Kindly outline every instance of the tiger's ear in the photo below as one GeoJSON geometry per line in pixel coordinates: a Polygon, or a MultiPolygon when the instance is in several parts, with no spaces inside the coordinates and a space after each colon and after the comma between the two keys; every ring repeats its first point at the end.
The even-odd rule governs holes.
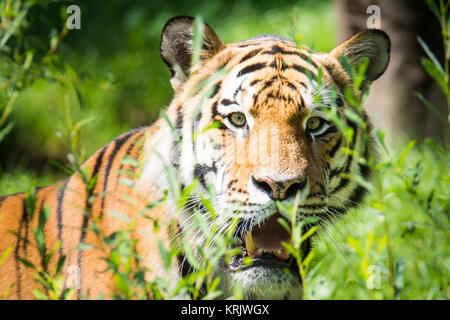
{"type": "MultiPolygon", "coordinates": [[[[189,76],[195,66],[191,66],[193,51],[193,46],[194,26],[195,20],[193,17],[181,16],[170,19],[165,25],[162,32],[160,47],[160,53],[163,60],[167,65],[172,74],[171,83],[175,92],[189,76]]],[[[203,43],[200,55],[199,64],[203,63],[222,50],[225,46],[221,40],[209,26],[204,23],[203,36],[203,43]]]]}
{"type": "Polygon", "coordinates": [[[375,29],[371,29],[359,33],[349,39],[331,51],[330,55],[339,61],[341,61],[342,57],[346,57],[351,64],[356,68],[362,62],[364,58],[369,58],[369,63],[365,75],[365,82],[375,80],[383,74],[387,67],[390,57],[390,40],[388,35],[383,31],[375,29]]]}

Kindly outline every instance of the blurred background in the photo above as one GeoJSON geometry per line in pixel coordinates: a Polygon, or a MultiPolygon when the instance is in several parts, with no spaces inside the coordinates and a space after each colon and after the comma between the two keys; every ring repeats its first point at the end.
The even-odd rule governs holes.
{"type": "Polygon", "coordinates": [[[81,161],[119,134],[132,128],[150,124],[158,117],[160,110],[170,102],[173,93],[169,81],[169,72],[159,56],[160,33],[165,22],[175,15],[200,15],[226,43],[241,41],[262,33],[274,33],[296,41],[318,51],[329,51],[340,42],[366,27],[368,5],[377,4],[381,9],[381,25],[392,37],[392,61],[385,75],[375,83],[366,107],[376,124],[387,130],[388,141],[401,137],[430,137],[442,139],[448,132],[448,122],[443,127],[436,115],[424,106],[414,93],[418,91],[438,106],[441,113],[446,114],[445,97],[422,68],[419,57],[424,54],[416,39],[419,34],[429,44],[441,61],[443,52],[438,23],[423,1],[392,1],[299,0],[259,1],[249,0],[211,1],[177,0],[161,1],[88,1],[20,1],[2,0],[2,31],[4,41],[0,58],[0,78],[3,90],[2,105],[12,105],[2,126],[12,124],[0,144],[0,174],[9,178],[0,180],[0,195],[28,185],[30,178],[39,177],[39,184],[59,179],[61,171],[48,163],[50,158],[65,162],[68,151],[77,154],[81,161]],[[64,26],[67,18],[66,6],[77,3],[81,10],[80,30],[65,30],[64,26]],[[24,15],[19,24],[11,23],[24,15]],[[25,173],[16,177],[15,172],[25,173]],[[14,36],[6,37],[12,31],[14,36]]]}
{"type": "Polygon", "coordinates": [[[0,30],[0,196],[55,182],[68,176],[55,162],[68,163],[68,155],[79,164],[118,135],[132,128],[151,124],[173,97],[168,71],[159,54],[160,33],[166,21],[176,15],[201,16],[226,43],[241,41],[263,33],[273,33],[296,41],[318,51],[328,51],[355,33],[367,28],[368,5],[377,5],[380,9],[381,28],[387,31],[392,41],[391,62],[386,72],[372,87],[366,107],[376,125],[384,131],[378,131],[379,138],[385,135],[388,148],[380,148],[380,159],[387,159],[378,166],[386,177],[361,210],[353,211],[316,239],[314,264],[308,274],[312,299],[448,299],[450,295],[450,246],[449,237],[450,185],[448,148],[449,128],[448,114],[449,98],[448,60],[450,56],[450,47],[447,42],[447,57],[445,61],[442,33],[437,15],[445,10],[443,24],[450,26],[448,1],[438,0],[411,1],[407,0],[287,0],[267,1],[245,0],[210,1],[182,0],[150,1],[146,0],[102,1],[0,0],[1,17],[0,30]],[[80,30],[66,30],[67,6],[77,4],[81,10],[80,30]],[[427,46],[419,45],[418,35],[427,46]]]}

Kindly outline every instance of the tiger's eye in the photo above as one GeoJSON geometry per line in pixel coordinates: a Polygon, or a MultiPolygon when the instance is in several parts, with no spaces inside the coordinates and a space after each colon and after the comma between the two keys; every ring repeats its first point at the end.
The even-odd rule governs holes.
{"type": "Polygon", "coordinates": [[[246,123],[246,118],[244,114],[240,112],[234,112],[236,113],[232,113],[229,117],[230,122],[237,127],[241,127],[245,125],[246,123]]]}
{"type": "Polygon", "coordinates": [[[312,117],[307,120],[306,126],[309,131],[314,131],[320,128],[321,124],[321,119],[317,117],[312,117]]]}

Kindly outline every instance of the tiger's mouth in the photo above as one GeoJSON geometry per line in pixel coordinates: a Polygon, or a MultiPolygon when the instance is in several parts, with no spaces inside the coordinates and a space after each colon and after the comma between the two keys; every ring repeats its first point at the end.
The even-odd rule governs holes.
{"type": "Polygon", "coordinates": [[[283,219],[290,226],[289,222],[279,213],[276,213],[247,231],[240,234],[237,243],[233,246],[242,248],[241,254],[233,257],[229,264],[230,271],[240,271],[254,267],[278,268],[285,269],[298,273],[298,266],[296,260],[287,249],[284,244],[291,244],[291,233],[286,229],[284,225],[280,224],[279,219],[283,219]]]}

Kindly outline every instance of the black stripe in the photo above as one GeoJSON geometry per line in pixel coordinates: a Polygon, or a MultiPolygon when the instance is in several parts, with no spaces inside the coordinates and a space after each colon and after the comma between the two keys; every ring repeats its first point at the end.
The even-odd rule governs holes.
{"type": "MultiPolygon", "coordinates": [[[[138,140],[144,135],[144,132],[141,132],[136,138],[134,142],[130,144],[130,145],[127,149],[125,153],[126,156],[129,155],[129,154],[133,148],[137,145],[138,140]]],[[[119,176],[121,174],[121,170],[123,170],[124,166],[123,161],[120,165],[118,172],[119,176]]],[[[117,188],[117,185],[116,186],[117,188]]]]}
{"type": "Polygon", "coordinates": [[[213,166],[202,165],[200,164],[196,164],[194,168],[193,175],[194,177],[199,179],[200,182],[205,189],[207,189],[206,180],[205,181],[205,176],[207,173],[213,171],[211,172],[217,173],[217,169],[215,165],[215,163],[213,163],[213,166]]]}
{"type": "Polygon", "coordinates": [[[2,203],[10,196],[0,196],[0,210],[2,206],[2,203]]]}
{"type": "Polygon", "coordinates": [[[273,45],[271,49],[267,51],[264,51],[263,54],[275,54],[279,53],[289,55],[298,55],[298,52],[294,51],[286,51],[286,50],[282,48],[277,45],[273,45]]]}
{"type": "Polygon", "coordinates": [[[372,172],[369,166],[364,164],[359,164],[359,169],[360,173],[363,178],[368,179],[371,175],[372,172]]]}
{"type": "Polygon", "coordinates": [[[242,83],[241,83],[238,88],[237,88],[233,94],[233,99],[236,100],[237,95],[241,90],[242,92],[243,87],[242,89],[242,83]]]}
{"type": "Polygon", "coordinates": [[[336,143],[332,148],[329,153],[329,155],[331,158],[335,156],[336,153],[339,149],[341,145],[342,141],[342,137],[339,137],[338,141],[336,143]]]}
{"type": "MultiPolygon", "coordinates": [[[[28,239],[29,224],[29,220],[28,217],[29,217],[28,213],[28,209],[26,205],[26,198],[24,198],[23,201],[22,220],[24,221],[25,225],[24,238],[27,239],[28,239]]],[[[24,240],[22,244],[25,255],[27,255],[27,250],[28,242],[24,240]]]]}
{"type": "Polygon", "coordinates": [[[364,197],[367,193],[367,189],[360,185],[358,185],[352,192],[348,202],[346,204],[347,207],[352,208],[350,207],[355,207],[362,202],[362,201],[364,197]]]}
{"type": "Polygon", "coordinates": [[[288,66],[288,69],[292,69],[295,70],[300,73],[304,74],[308,76],[308,78],[312,77],[313,73],[312,71],[307,68],[301,66],[296,64],[295,64],[288,66]]]}
{"type": "Polygon", "coordinates": [[[239,62],[240,63],[242,63],[258,54],[261,50],[262,49],[256,49],[252,51],[245,55],[239,62]]]}
{"type": "Polygon", "coordinates": [[[118,152],[119,152],[121,148],[121,147],[137,132],[134,131],[127,133],[123,136],[116,139],[112,150],[107,161],[107,165],[105,171],[103,183],[102,198],[101,206],[100,210],[100,214],[103,214],[106,196],[105,195],[109,178],[112,165],[118,152]]]}
{"type": "Polygon", "coordinates": [[[180,156],[180,147],[182,139],[183,118],[182,111],[183,106],[181,105],[177,107],[176,114],[175,132],[176,136],[173,145],[171,159],[171,163],[174,168],[177,169],[179,168],[180,156]]]}
{"type": "Polygon", "coordinates": [[[274,80],[269,80],[265,82],[262,89],[259,91],[263,91],[264,90],[273,84],[274,80]]]}
{"type": "Polygon", "coordinates": [[[237,102],[229,100],[230,99],[224,99],[222,100],[221,101],[221,105],[228,106],[228,105],[237,104],[237,102]]]}
{"type": "MultiPolygon", "coordinates": [[[[67,186],[70,180],[70,177],[64,181],[57,194],[57,215],[58,235],[58,240],[62,241],[62,229],[63,223],[62,225],[63,217],[63,203],[67,186]]],[[[60,255],[62,254],[63,250],[62,251],[63,244],[61,241],[61,246],[59,250],[60,255]]]]}
{"type": "MultiPolygon", "coordinates": [[[[83,217],[79,242],[80,243],[84,242],[86,235],[88,222],[89,218],[88,214],[90,214],[91,209],[92,205],[89,201],[96,187],[97,183],[96,182],[90,191],[86,196],[85,205],[85,210],[89,212],[83,212],[83,217]]],[[[96,159],[92,173],[89,178],[92,178],[96,176],[103,162],[103,158],[106,151],[109,145],[103,147],[96,159]]],[[[78,299],[80,299],[80,295],[82,290],[82,255],[83,251],[80,250],[78,253],[77,261],[80,279],[80,287],[78,290],[78,299]]]]}
{"type": "Polygon", "coordinates": [[[297,86],[292,83],[288,81],[286,83],[288,86],[289,87],[294,90],[297,90],[297,86]]]}
{"type": "Polygon", "coordinates": [[[336,193],[349,184],[349,179],[347,178],[342,178],[339,183],[337,187],[330,192],[332,194],[336,193]]]}
{"type": "Polygon", "coordinates": [[[20,301],[21,297],[21,290],[22,278],[20,261],[16,258],[21,256],[20,255],[20,247],[24,248],[23,239],[21,239],[27,237],[28,232],[27,231],[28,227],[26,227],[26,231],[25,235],[22,235],[22,231],[24,227],[25,222],[28,226],[27,219],[27,210],[25,202],[25,197],[22,201],[22,214],[20,222],[19,221],[18,235],[16,243],[15,252],[14,250],[15,256],[15,264],[16,278],[17,296],[20,301]]]}
{"type": "Polygon", "coordinates": [[[214,87],[214,89],[210,96],[209,97],[209,98],[213,98],[219,91],[221,87],[221,81],[220,81],[216,83],[214,87]]]}
{"type": "Polygon", "coordinates": [[[307,56],[302,53],[298,52],[297,54],[300,58],[304,60],[308,63],[315,67],[317,69],[319,69],[318,65],[313,61],[312,61],[311,57],[307,56]]]}
{"type": "MultiPolygon", "coordinates": [[[[46,200],[48,194],[44,196],[43,196],[41,200],[39,202],[35,209],[35,212],[39,214],[42,209],[43,206],[46,200]]],[[[38,194],[40,190],[37,190],[36,188],[36,197],[38,197],[38,194]]]]}
{"type": "Polygon", "coordinates": [[[266,67],[266,63],[264,62],[262,63],[256,63],[243,68],[244,69],[241,69],[237,75],[237,77],[239,77],[248,73],[256,71],[262,69],[266,67]]]}
{"type": "Polygon", "coordinates": [[[215,101],[212,106],[211,113],[212,113],[212,117],[210,118],[215,119],[218,114],[218,110],[217,107],[218,103],[219,102],[215,101]]]}

